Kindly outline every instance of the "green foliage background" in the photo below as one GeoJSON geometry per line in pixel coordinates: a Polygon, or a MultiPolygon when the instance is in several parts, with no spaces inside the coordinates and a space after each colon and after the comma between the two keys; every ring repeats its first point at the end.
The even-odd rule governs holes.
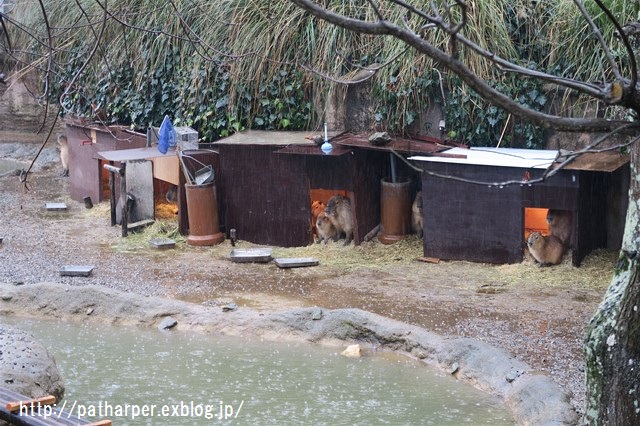
{"type": "MultiPolygon", "coordinates": [[[[475,145],[494,145],[506,127],[503,145],[536,147],[542,139],[539,128],[510,119],[505,111],[490,105],[462,83],[428,59],[393,38],[352,34],[309,16],[287,1],[245,0],[208,1],[198,0],[98,2],[94,0],[43,0],[51,32],[46,32],[42,10],[27,2],[20,3],[8,22],[14,52],[23,64],[51,70],[51,78],[42,82],[52,91],[51,100],[58,101],[63,90],[69,86],[69,95],[61,100],[68,113],[91,116],[91,103],[108,112],[109,120],[139,128],[159,124],[166,113],[171,115],[176,125],[194,126],[205,140],[213,140],[244,128],[297,130],[317,128],[323,120],[326,97],[335,84],[308,69],[338,77],[363,65],[382,64],[397,56],[397,61],[376,73],[372,95],[379,124],[392,132],[423,131],[420,117],[434,101],[443,109],[448,128],[456,139],[475,145]],[[51,52],[45,47],[50,37],[56,48],[51,52]]],[[[484,0],[468,2],[468,25],[463,32],[467,38],[505,58],[531,68],[586,80],[601,80],[608,72],[603,54],[572,0],[484,0]]],[[[548,107],[548,94],[539,82],[497,70],[482,58],[462,51],[460,59],[494,86],[515,97],[521,103],[540,110],[548,107]]],[[[590,0],[585,2],[624,70],[626,58],[612,26],[590,0]]],[[[354,0],[328,0],[323,2],[346,15],[373,20],[377,19],[365,2],[354,0]]],[[[604,1],[623,24],[638,18],[638,2],[604,1]]],[[[382,11],[401,26],[405,11],[387,2],[380,2],[382,11]]],[[[441,47],[448,42],[441,34],[426,32],[423,36],[441,47]]],[[[423,0],[412,2],[418,7],[429,8],[432,1],[423,0]]],[[[423,24],[415,19],[408,23],[416,28],[423,24]]],[[[459,9],[452,10],[454,20],[459,9]]]]}

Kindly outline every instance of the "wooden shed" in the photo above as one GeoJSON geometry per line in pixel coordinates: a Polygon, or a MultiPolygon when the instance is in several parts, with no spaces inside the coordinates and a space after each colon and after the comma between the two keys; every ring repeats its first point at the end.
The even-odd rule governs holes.
{"type": "Polygon", "coordinates": [[[477,148],[465,149],[456,148],[442,152],[449,157],[410,157],[424,169],[422,180],[424,223],[424,255],[430,257],[454,260],[464,260],[493,263],[515,263],[523,260],[526,236],[533,230],[547,231],[545,219],[547,208],[568,211],[573,215],[571,244],[573,265],[578,266],[587,254],[597,248],[619,248],[625,220],[629,175],[629,157],[618,153],[585,154],[540,183],[526,183],[542,176],[546,169],[556,164],[557,151],[498,148],[477,148]]]}
{"type": "Polygon", "coordinates": [[[66,133],[69,152],[69,186],[71,198],[76,201],[82,201],[84,197],[90,197],[95,202],[101,202],[109,199],[108,181],[109,173],[101,167],[104,159],[99,156],[100,152],[146,147],[146,135],[130,131],[126,126],[106,126],[70,119],[65,122],[66,126],[66,133]]]}
{"type": "MultiPolygon", "coordinates": [[[[341,194],[350,198],[354,219],[354,243],[360,244],[366,234],[380,223],[380,180],[389,175],[390,159],[388,150],[394,147],[410,149],[412,153],[427,153],[443,149],[435,144],[417,140],[410,148],[406,141],[395,140],[387,148],[374,148],[367,141],[366,136],[349,134],[331,135],[333,150],[327,154],[311,141],[306,139],[307,132],[246,131],[221,140],[214,143],[220,159],[219,181],[222,185],[218,197],[224,201],[225,230],[235,229],[238,238],[256,243],[287,247],[304,246],[313,242],[313,225],[311,205],[314,200],[326,202],[333,194],[341,194]]],[[[415,186],[419,186],[419,175],[399,161],[397,175],[412,177],[415,186]]]]}
{"type": "MultiPolygon", "coordinates": [[[[147,194],[151,200],[155,200],[155,208],[164,203],[165,195],[174,184],[178,187],[177,194],[178,219],[180,233],[188,234],[188,214],[184,192],[185,177],[180,168],[176,150],[172,148],[165,154],[161,154],[155,145],[147,147],[147,134],[135,132],[124,126],[106,126],[80,120],[67,119],[65,132],[68,142],[70,158],[70,176],[69,183],[71,199],[82,202],[85,197],[91,197],[92,202],[102,202],[110,199],[109,180],[109,172],[103,168],[104,164],[118,165],[123,162],[147,161],[152,162],[153,194],[147,194]]],[[[184,165],[192,176],[205,165],[212,165],[214,170],[219,171],[218,153],[210,149],[184,149],[184,165]]],[[[116,185],[114,197],[119,197],[119,185],[116,185]]],[[[224,212],[220,207],[219,215],[224,212]]],[[[216,184],[220,190],[220,183],[216,184]]]]}

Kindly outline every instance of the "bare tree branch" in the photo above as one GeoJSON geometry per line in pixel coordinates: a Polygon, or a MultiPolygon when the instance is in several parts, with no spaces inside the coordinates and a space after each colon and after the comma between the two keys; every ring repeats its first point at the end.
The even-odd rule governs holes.
{"type": "MultiPolygon", "coordinates": [[[[370,22],[341,15],[326,8],[311,0],[289,0],[314,16],[346,29],[357,32],[375,35],[388,35],[398,38],[459,76],[466,84],[491,103],[511,112],[514,116],[533,123],[541,127],[564,131],[608,132],[620,127],[627,129],[629,123],[621,120],[611,120],[600,118],[586,118],[562,117],[537,111],[517,103],[510,97],[496,90],[476,75],[461,61],[430,43],[415,32],[404,28],[386,20],[370,22]]],[[[441,20],[428,16],[428,21],[449,34],[454,38],[491,60],[509,69],[519,71],[520,73],[546,79],[561,86],[568,87],[601,99],[606,99],[607,87],[597,90],[595,86],[569,82],[568,80],[530,70],[526,71],[521,67],[503,60],[491,53],[481,49],[460,35],[458,26],[450,27],[441,20]]],[[[416,9],[400,0],[394,0],[391,2],[412,11],[416,9]]],[[[464,1],[456,0],[454,4],[464,7],[464,1]]],[[[418,15],[424,18],[426,14],[422,12],[418,15]]]]}

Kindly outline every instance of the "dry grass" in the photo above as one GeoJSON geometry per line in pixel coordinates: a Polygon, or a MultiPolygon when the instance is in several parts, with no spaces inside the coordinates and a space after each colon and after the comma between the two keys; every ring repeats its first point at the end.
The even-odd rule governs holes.
{"type": "MultiPolygon", "coordinates": [[[[420,269],[427,269],[437,275],[447,276],[451,271],[455,271],[455,279],[469,283],[486,282],[494,282],[500,285],[515,286],[536,283],[546,287],[555,288],[570,285],[589,290],[604,290],[609,284],[617,259],[617,252],[612,250],[596,250],[586,257],[580,267],[576,268],[571,263],[571,253],[567,254],[560,265],[548,267],[540,267],[528,257],[522,263],[498,265],[458,261],[448,261],[437,264],[419,264],[416,259],[423,257],[423,249],[422,240],[412,235],[392,245],[383,245],[375,239],[357,246],[343,246],[344,240],[322,244],[313,244],[302,247],[273,247],[273,257],[295,258],[308,257],[319,259],[321,265],[342,271],[346,274],[360,269],[379,270],[392,267],[415,266],[420,265],[420,269]]],[[[192,248],[186,244],[186,237],[178,234],[178,223],[173,212],[170,219],[159,219],[153,224],[125,238],[119,238],[110,245],[113,251],[135,253],[145,253],[150,250],[149,239],[175,239],[177,251],[204,250],[214,259],[228,259],[231,251],[235,248],[256,248],[265,246],[239,240],[234,248],[228,239],[216,246],[192,248]]],[[[109,217],[109,203],[101,203],[81,213],[87,217],[109,217]]]]}
{"type": "Polygon", "coordinates": [[[602,290],[609,285],[617,258],[617,251],[600,249],[593,252],[585,258],[580,267],[574,267],[571,262],[571,253],[567,254],[561,264],[556,266],[540,267],[531,260],[526,260],[520,264],[500,265],[495,267],[500,276],[500,280],[508,285],[516,285],[522,282],[534,282],[550,287],[559,287],[570,283],[575,284],[585,289],[602,290]]]}
{"type": "Polygon", "coordinates": [[[344,240],[322,244],[313,244],[305,247],[289,248],[274,248],[274,257],[313,257],[319,259],[325,265],[339,267],[346,270],[363,267],[372,268],[378,268],[409,263],[413,263],[416,258],[423,256],[422,241],[412,235],[392,245],[383,245],[375,239],[357,246],[344,246],[344,240]]]}
{"type": "Polygon", "coordinates": [[[175,241],[177,249],[186,247],[186,237],[179,234],[178,229],[178,224],[177,219],[157,219],[154,223],[135,232],[130,232],[126,238],[121,238],[115,241],[111,246],[112,250],[120,252],[128,252],[135,253],[141,251],[150,250],[149,241],[155,239],[170,239],[175,241]]]}
{"type": "Polygon", "coordinates": [[[169,203],[165,202],[161,203],[156,203],[155,210],[156,219],[165,220],[173,220],[177,218],[178,207],[174,204],[169,203]]]}
{"type": "Polygon", "coordinates": [[[93,205],[93,208],[89,209],[84,209],[82,215],[89,218],[96,218],[100,217],[109,218],[110,216],[110,204],[107,200],[107,202],[103,202],[99,203],[93,205]]]}
{"type": "MultiPolygon", "coordinates": [[[[111,245],[112,250],[120,252],[129,252],[134,253],[143,249],[149,249],[149,240],[156,239],[171,239],[175,241],[177,246],[184,246],[186,242],[186,237],[179,234],[177,217],[175,213],[175,205],[165,203],[158,205],[155,211],[156,215],[156,222],[135,232],[130,232],[128,237],[115,240],[111,245]]],[[[87,218],[103,218],[109,221],[110,215],[110,206],[109,202],[103,202],[94,205],[93,209],[83,209],[81,215],[87,218]]]]}

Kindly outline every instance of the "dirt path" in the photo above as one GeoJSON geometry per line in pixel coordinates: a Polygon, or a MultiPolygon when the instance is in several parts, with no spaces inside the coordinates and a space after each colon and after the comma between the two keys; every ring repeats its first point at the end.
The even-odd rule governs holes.
{"type": "MultiPolygon", "coordinates": [[[[57,168],[30,176],[29,189],[26,193],[14,175],[0,178],[0,236],[5,240],[0,246],[0,281],[29,283],[53,281],[77,285],[96,284],[131,292],[168,297],[210,305],[218,305],[232,301],[243,307],[268,310],[305,306],[321,306],[327,308],[360,308],[428,329],[444,336],[465,336],[481,340],[503,349],[535,369],[548,373],[561,386],[574,394],[572,401],[580,414],[584,400],[582,338],[585,326],[607,287],[616,256],[614,252],[600,252],[588,257],[580,268],[571,267],[569,260],[555,268],[539,268],[528,260],[520,264],[499,266],[462,262],[421,263],[415,260],[421,253],[421,243],[415,236],[395,246],[382,246],[377,243],[345,247],[340,243],[295,249],[274,249],[275,256],[316,256],[321,261],[318,267],[282,270],[271,264],[237,264],[229,261],[230,242],[211,248],[198,248],[179,243],[174,251],[151,250],[143,239],[120,239],[120,229],[110,227],[106,208],[102,205],[87,211],[83,204],[68,199],[67,179],[57,177],[57,168]],[[93,275],[87,278],[59,277],[59,267],[66,264],[90,264],[96,266],[93,275]],[[63,201],[70,207],[67,213],[46,213],[44,202],[63,201]]],[[[251,245],[241,241],[243,248],[251,245]]]]}

